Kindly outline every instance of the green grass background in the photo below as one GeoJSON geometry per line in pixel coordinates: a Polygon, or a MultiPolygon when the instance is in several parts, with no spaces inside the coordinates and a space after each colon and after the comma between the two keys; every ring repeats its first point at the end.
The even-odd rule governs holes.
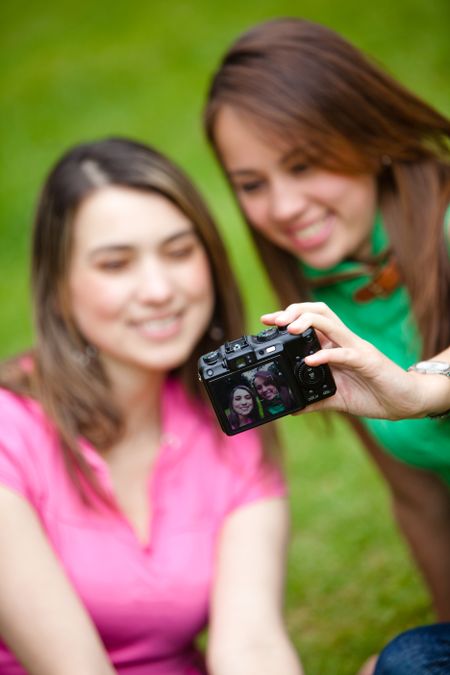
{"type": "MultiPolygon", "coordinates": [[[[232,200],[202,136],[200,114],[209,77],[223,51],[235,36],[256,21],[282,15],[304,16],[335,28],[375,57],[406,84],[445,113],[450,113],[448,78],[450,62],[450,3],[446,0],[379,0],[375,3],[362,3],[358,0],[236,0],[108,1],[66,0],[60,3],[16,0],[0,8],[1,43],[0,196],[0,356],[6,356],[30,344],[32,333],[29,317],[27,261],[31,220],[39,186],[52,162],[71,144],[112,134],[130,135],[152,143],[178,161],[195,178],[218,220],[240,279],[248,307],[249,329],[257,331],[259,314],[276,306],[232,200]]],[[[339,419],[331,427],[318,418],[290,418],[283,422],[292,495],[293,537],[288,570],[287,615],[289,628],[309,675],[352,675],[367,655],[379,649],[384,642],[399,630],[432,619],[428,597],[390,518],[387,493],[358,444],[339,419]]]]}

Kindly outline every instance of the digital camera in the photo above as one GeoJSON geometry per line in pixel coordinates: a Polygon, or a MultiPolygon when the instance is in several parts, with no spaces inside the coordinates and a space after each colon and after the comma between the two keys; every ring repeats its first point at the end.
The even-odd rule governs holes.
{"type": "Polygon", "coordinates": [[[320,350],[320,344],[314,329],[310,328],[298,336],[288,333],[286,328],[270,327],[254,335],[247,335],[221,345],[218,349],[202,356],[198,362],[199,379],[204,384],[223,431],[230,436],[302,409],[306,406],[334,394],[337,389],[330,368],[326,365],[311,367],[304,362],[304,357],[320,350]]]}

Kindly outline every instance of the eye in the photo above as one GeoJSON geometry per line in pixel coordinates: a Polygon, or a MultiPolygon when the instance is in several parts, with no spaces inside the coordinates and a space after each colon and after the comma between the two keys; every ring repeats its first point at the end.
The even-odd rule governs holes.
{"type": "Polygon", "coordinates": [[[309,166],[304,162],[296,162],[296,163],[292,165],[290,169],[291,173],[296,174],[304,173],[304,172],[308,170],[309,166]]]}
{"type": "Polygon", "coordinates": [[[184,244],[181,246],[174,246],[167,251],[167,255],[171,258],[187,258],[193,253],[195,248],[195,244],[184,244]]]}
{"type": "Polygon", "coordinates": [[[166,251],[166,255],[170,258],[177,260],[181,260],[189,257],[193,254],[197,247],[196,243],[192,242],[171,246],[166,251]]]}
{"type": "Polygon", "coordinates": [[[121,258],[110,258],[98,261],[97,266],[100,270],[108,272],[114,272],[122,270],[126,268],[130,261],[128,258],[119,257],[121,258]]]}
{"type": "Polygon", "coordinates": [[[170,260],[174,260],[175,261],[187,259],[195,254],[201,246],[201,243],[196,232],[187,232],[173,238],[165,243],[162,249],[163,254],[170,260]]]}
{"type": "Polygon", "coordinates": [[[237,184],[236,183],[234,187],[237,192],[250,193],[254,193],[258,191],[263,189],[264,185],[264,181],[255,179],[256,180],[251,180],[237,184]]]}

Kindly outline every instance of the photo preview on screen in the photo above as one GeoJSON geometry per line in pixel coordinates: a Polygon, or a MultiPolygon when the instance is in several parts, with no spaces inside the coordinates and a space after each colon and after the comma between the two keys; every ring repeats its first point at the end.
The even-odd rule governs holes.
{"type": "Polygon", "coordinates": [[[304,357],[319,350],[320,344],[314,329],[310,328],[300,335],[292,335],[285,328],[270,327],[255,335],[248,335],[226,343],[217,349],[202,356],[199,361],[199,377],[205,386],[223,431],[229,436],[299,410],[310,404],[334,394],[336,387],[330,368],[326,365],[312,367],[305,364],[304,357]]]}

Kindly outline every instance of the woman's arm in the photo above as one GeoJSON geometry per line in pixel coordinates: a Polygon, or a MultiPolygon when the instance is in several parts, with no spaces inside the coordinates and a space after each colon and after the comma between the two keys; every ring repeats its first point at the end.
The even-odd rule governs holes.
{"type": "MultiPolygon", "coordinates": [[[[326,363],[332,366],[337,388],[335,396],[309,406],[304,410],[308,412],[328,409],[369,417],[391,419],[417,418],[432,414],[442,413],[450,409],[450,378],[439,374],[429,375],[404,370],[384,355],[370,343],[362,339],[350,330],[326,304],[319,302],[291,304],[286,310],[263,315],[262,320],[266,325],[288,326],[289,333],[300,334],[312,325],[319,333],[323,349],[305,358],[308,365],[315,366],[326,363]]],[[[450,347],[432,359],[450,362],[450,347]]]]}
{"type": "Polygon", "coordinates": [[[218,550],[215,580],[211,608],[211,619],[207,655],[209,671],[212,675],[300,675],[302,671],[298,659],[286,633],[282,613],[286,548],[289,527],[286,501],[280,497],[253,503],[239,508],[228,517],[223,529],[218,550]]]}
{"type": "Polygon", "coordinates": [[[20,495],[0,485],[0,635],[30,675],[112,675],[114,671],[94,626],[66,577],[55,556],[32,507],[20,495]]]}

